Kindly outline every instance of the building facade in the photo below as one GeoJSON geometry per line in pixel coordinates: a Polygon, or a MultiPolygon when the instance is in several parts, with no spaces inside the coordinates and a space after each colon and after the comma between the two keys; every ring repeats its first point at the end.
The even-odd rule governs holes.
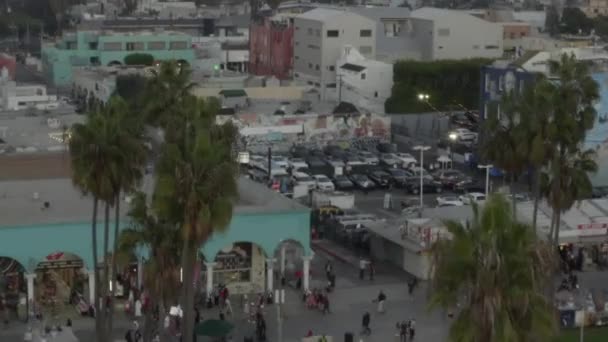
{"type": "Polygon", "coordinates": [[[51,95],[47,94],[46,86],[42,85],[19,85],[14,81],[12,81],[9,77],[8,73],[5,68],[0,77],[0,109],[13,111],[31,108],[42,110],[56,109],[59,106],[56,95],[51,95]]]}
{"type": "Polygon", "coordinates": [[[351,12],[329,9],[317,8],[295,17],[294,50],[294,76],[298,82],[313,86],[319,90],[322,98],[327,98],[326,89],[336,87],[336,75],[335,64],[340,56],[343,46],[350,45],[358,49],[363,56],[370,58],[375,57],[375,40],[376,22],[357,14],[351,12]]]}
{"type": "Polygon", "coordinates": [[[608,15],[608,0],[583,0],[580,8],[588,17],[593,18],[599,16],[604,16],[608,15]]]}
{"type": "Polygon", "coordinates": [[[144,53],[152,55],[156,60],[177,60],[191,65],[194,59],[191,37],[185,34],[176,32],[147,32],[125,33],[101,31],[79,31],[74,33],[65,34],[59,41],[51,45],[44,46],[42,50],[43,70],[47,77],[54,85],[61,86],[71,85],[72,79],[72,67],[106,65],[122,65],[126,56],[136,53],[144,53]]]}
{"type": "Polygon", "coordinates": [[[249,46],[249,70],[252,74],[262,76],[273,76],[279,79],[286,79],[291,77],[293,68],[294,38],[294,18],[289,18],[281,17],[277,19],[269,18],[262,18],[251,23],[251,30],[249,46]]]}
{"type": "Polygon", "coordinates": [[[15,57],[7,54],[1,53],[0,54],[0,71],[2,71],[2,69],[6,69],[6,70],[8,74],[8,78],[11,80],[15,80],[16,65],[16,61],[15,57]]]}

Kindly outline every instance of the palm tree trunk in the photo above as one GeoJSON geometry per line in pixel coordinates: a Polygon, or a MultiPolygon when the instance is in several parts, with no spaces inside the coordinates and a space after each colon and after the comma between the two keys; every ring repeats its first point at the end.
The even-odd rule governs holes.
{"type": "Polygon", "coordinates": [[[89,291],[94,291],[94,302],[89,304],[93,305],[95,312],[96,340],[99,342],[105,342],[103,334],[103,324],[102,315],[100,315],[100,303],[99,298],[100,282],[100,278],[98,266],[98,257],[97,234],[97,226],[98,204],[98,198],[94,197],[93,201],[94,205],[93,207],[92,228],[92,234],[93,266],[94,281],[95,285],[95,289],[89,289],[89,291]]]}
{"type": "Polygon", "coordinates": [[[193,245],[191,241],[186,240],[184,243],[184,248],[182,261],[182,271],[183,277],[182,288],[183,292],[182,297],[183,322],[182,331],[182,338],[184,341],[188,341],[192,338],[194,329],[194,289],[193,285],[194,271],[194,267],[196,260],[197,249],[193,245]]]}
{"type": "Polygon", "coordinates": [[[536,230],[537,228],[537,218],[539,206],[540,196],[540,170],[535,168],[533,178],[534,176],[533,183],[533,196],[534,200],[533,213],[532,228],[536,236],[537,232],[536,230]]]}
{"type": "MultiPolygon", "coordinates": [[[[118,244],[120,217],[120,190],[115,198],[116,207],[115,208],[114,236],[112,255],[112,280],[111,295],[112,301],[115,297],[116,286],[117,272],[117,263],[116,256],[118,248],[118,244]]],[[[108,331],[111,333],[113,330],[113,318],[115,306],[111,305],[109,308],[108,321],[108,331]]]]}
{"type": "Polygon", "coordinates": [[[108,261],[109,241],[109,234],[110,212],[110,204],[107,202],[105,202],[104,215],[104,234],[103,257],[103,275],[101,278],[101,284],[100,289],[102,304],[102,309],[98,314],[102,321],[102,327],[103,331],[104,341],[106,341],[108,336],[105,336],[109,333],[107,330],[107,320],[108,304],[113,305],[111,302],[112,298],[108,301],[108,295],[109,275],[108,277],[109,269],[108,261]]]}

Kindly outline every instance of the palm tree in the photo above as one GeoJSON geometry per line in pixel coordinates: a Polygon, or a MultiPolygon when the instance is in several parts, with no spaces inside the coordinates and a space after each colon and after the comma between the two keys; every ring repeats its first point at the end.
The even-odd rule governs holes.
{"type": "Polygon", "coordinates": [[[592,157],[592,153],[581,148],[587,131],[593,127],[596,117],[595,103],[599,98],[599,92],[597,84],[590,75],[588,65],[575,59],[574,55],[563,54],[559,61],[552,61],[549,66],[551,73],[556,79],[557,86],[555,91],[553,116],[551,123],[551,135],[549,140],[554,148],[548,173],[550,187],[547,191],[549,195],[549,203],[552,207],[553,213],[552,235],[554,242],[558,244],[561,213],[571,207],[576,200],[580,200],[588,189],[582,188],[573,192],[567,186],[576,185],[587,186],[590,182],[586,171],[594,172],[598,167],[590,164],[588,158],[592,157]],[[576,171],[571,168],[580,167],[585,169],[576,171]],[[573,183],[577,179],[579,183],[573,183]],[[570,197],[576,195],[574,199],[570,197]]]}
{"type": "MultiPolygon", "coordinates": [[[[85,193],[93,195],[92,231],[93,267],[94,271],[96,298],[94,305],[96,313],[96,331],[97,341],[104,342],[106,336],[104,310],[100,310],[101,306],[101,298],[100,293],[105,293],[100,277],[99,270],[97,236],[98,208],[99,201],[107,203],[111,202],[113,198],[112,181],[110,167],[113,157],[116,153],[116,146],[112,145],[113,136],[115,129],[109,120],[100,112],[89,113],[85,124],[75,124],[72,129],[72,134],[69,142],[71,162],[73,172],[72,177],[74,184],[85,193]]],[[[107,272],[103,276],[107,280],[107,272]]],[[[106,280],[102,282],[107,284],[106,280]]]]}
{"type": "Polygon", "coordinates": [[[550,280],[551,270],[554,266],[551,247],[546,243],[536,238],[535,233],[529,225],[515,221],[510,211],[510,205],[501,194],[492,194],[481,210],[474,204],[472,220],[466,224],[449,220],[445,224],[453,239],[437,241],[432,248],[434,277],[432,285],[431,307],[440,306],[446,308],[455,307],[459,302],[461,309],[450,329],[450,340],[455,341],[488,342],[511,342],[544,341],[549,340],[554,333],[555,327],[552,304],[544,295],[543,291],[550,280]]]}
{"type": "MultiPolygon", "coordinates": [[[[139,192],[134,197],[129,210],[129,216],[132,220],[131,227],[122,231],[119,240],[118,253],[129,261],[142,248],[146,248],[149,252],[149,259],[145,264],[146,287],[151,294],[150,298],[152,307],[158,304],[162,313],[170,305],[175,303],[177,299],[177,290],[179,286],[179,273],[181,253],[181,235],[180,228],[158,217],[146,202],[146,194],[139,192]]],[[[150,310],[147,311],[144,327],[144,341],[151,340],[151,335],[153,322],[151,319],[150,310]]]]}
{"type": "MultiPolygon", "coordinates": [[[[511,189],[511,193],[514,193],[513,187],[517,176],[522,172],[526,165],[525,156],[525,151],[522,151],[522,140],[520,96],[512,92],[503,97],[500,105],[497,110],[490,114],[484,124],[483,130],[484,134],[483,141],[481,149],[484,159],[490,161],[507,173],[510,178],[509,181],[511,189]]],[[[513,209],[511,214],[515,215],[515,211],[516,201],[514,195],[512,201],[513,209]]]]}
{"type": "Polygon", "coordinates": [[[185,95],[180,105],[172,111],[172,119],[182,124],[171,126],[171,132],[166,132],[166,139],[157,168],[157,181],[153,200],[155,209],[161,217],[171,217],[180,227],[183,241],[182,256],[183,281],[182,306],[184,313],[182,336],[191,336],[193,329],[193,307],[194,291],[193,282],[194,268],[199,249],[215,232],[225,230],[231,219],[234,200],[237,196],[237,167],[233,150],[237,131],[232,124],[216,125],[215,114],[204,101],[191,95],[185,95]]]}

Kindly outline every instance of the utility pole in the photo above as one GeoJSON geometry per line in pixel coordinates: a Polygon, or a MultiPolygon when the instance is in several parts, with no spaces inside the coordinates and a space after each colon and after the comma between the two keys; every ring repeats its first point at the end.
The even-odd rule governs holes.
{"type": "Polygon", "coordinates": [[[342,74],[338,74],[337,76],[338,80],[339,93],[338,98],[338,103],[339,105],[342,101],[342,85],[343,81],[342,80],[343,76],[342,74]]]}

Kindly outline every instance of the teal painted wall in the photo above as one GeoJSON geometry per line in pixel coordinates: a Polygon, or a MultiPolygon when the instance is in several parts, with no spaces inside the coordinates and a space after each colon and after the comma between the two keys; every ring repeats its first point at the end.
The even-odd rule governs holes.
{"type": "MultiPolygon", "coordinates": [[[[24,268],[31,271],[50,254],[57,252],[64,252],[76,255],[83,259],[85,266],[90,269],[93,263],[91,224],[87,222],[32,226],[0,226],[0,256],[13,258],[22,264],[24,268]]],[[[272,256],[282,241],[287,240],[293,240],[299,242],[304,249],[306,255],[311,255],[310,242],[310,213],[306,211],[299,212],[264,214],[243,214],[234,216],[229,227],[225,232],[214,235],[201,250],[207,260],[212,260],[221,249],[235,242],[252,242],[260,246],[268,256],[272,256]]],[[[100,259],[103,246],[103,223],[99,223],[97,232],[98,252],[100,259]]],[[[110,234],[110,251],[114,240],[112,224],[110,234]]],[[[121,229],[128,224],[123,223],[121,229]]]]}
{"type": "Polygon", "coordinates": [[[92,65],[91,58],[97,58],[101,65],[107,65],[112,62],[124,63],[124,58],[128,55],[134,53],[149,53],[157,60],[184,60],[192,65],[195,58],[191,37],[185,34],[171,33],[138,34],[116,33],[109,35],[102,35],[88,31],[83,31],[76,34],[65,35],[62,40],[53,45],[45,46],[42,51],[44,71],[55,85],[62,86],[70,85],[72,81],[72,66],[87,66],[92,65]],[[122,49],[118,51],[108,51],[103,49],[104,42],[112,42],[121,43],[122,49]],[[147,50],[148,42],[161,42],[165,42],[166,46],[165,50],[147,50]],[[125,45],[129,42],[139,42],[144,43],[145,50],[127,50],[125,45]],[[186,49],[174,50],[169,48],[170,42],[186,42],[186,49]],[[89,42],[98,42],[97,49],[90,49],[89,42]],[[68,43],[73,45],[68,49],[68,43]]]}

